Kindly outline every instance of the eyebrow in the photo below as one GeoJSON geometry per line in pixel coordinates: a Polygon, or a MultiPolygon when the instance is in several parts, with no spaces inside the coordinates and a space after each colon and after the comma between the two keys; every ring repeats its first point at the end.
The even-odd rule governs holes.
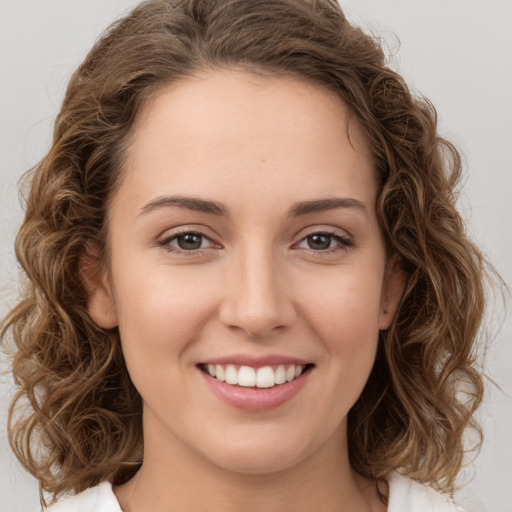
{"type": "Polygon", "coordinates": [[[161,196],[152,201],[151,201],[141,208],[141,213],[146,214],[163,207],[174,206],[194,211],[218,215],[223,215],[227,216],[229,212],[227,207],[221,203],[187,196],[173,195],[175,196],[161,196]]]}
{"type": "Polygon", "coordinates": [[[367,213],[367,209],[363,202],[352,198],[324,198],[326,199],[321,199],[296,203],[290,210],[288,214],[289,217],[296,217],[312,213],[336,209],[340,208],[355,209],[367,213]]]}
{"type": "MultiPolygon", "coordinates": [[[[226,205],[217,202],[194,197],[175,195],[170,196],[161,196],[149,202],[141,208],[141,214],[147,214],[157,209],[164,207],[173,206],[194,211],[221,216],[229,216],[229,210],[226,205]]],[[[351,198],[326,198],[322,199],[305,201],[294,204],[288,213],[288,217],[297,217],[312,213],[336,209],[340,208],[355,209],[367,214],[367,208],[361,201],[351,198]]]]}

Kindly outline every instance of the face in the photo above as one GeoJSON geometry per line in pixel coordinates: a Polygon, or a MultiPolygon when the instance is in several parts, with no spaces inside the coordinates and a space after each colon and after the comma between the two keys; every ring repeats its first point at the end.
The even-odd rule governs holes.
{"type": "Polygon", "coordinates": [[[143,398],[145,456],[180,452],[234,472],[261,473],[289,468],[325,451],[346,450],[346,416],[365,385],[375,359],[379,330],[389,327],[401,290],[398,271],[387,258],[375,211],[378,179],[360,130],[339,97],[314,86],[289,78],[264,78],[234,71],[213,71],[167,88],[146,107],[137,123],[120,185],[113,198],[108,216],[110,259],[106,275],[89,283],[91,318],[104,327],[119,326],[123,351],[132,380],[143,398]]]}

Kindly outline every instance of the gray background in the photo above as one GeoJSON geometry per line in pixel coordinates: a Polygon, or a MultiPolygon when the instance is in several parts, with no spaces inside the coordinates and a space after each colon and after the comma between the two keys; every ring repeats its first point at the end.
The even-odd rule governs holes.
{"type": "MultiPolygon", "coordinates": [[[[471,233],[509,285],[512,281],[512,165],[510,155],[512,140],[512,1],[506,0],[340,0],[349,18],[383,38],[392,56],[391,62],[406,78],[413,89],[420,91],[432,100],[439,112],[441,133],[455,142],[465,155],[466,185],[459,203],[471,233]]],[[[53,120],[58,110],[67,80],[97,37],[108,24],[137,3],[133,0],[0,0],[0,272],[0,317],[13,302],[18,269],[13,254],[12,243],[22,215],[17,196],[17,182],[24,170],[37,162],[49,147],[53,120]]],[[[512,484],[512,319],[510,302],[501,306],[488,322],[492,331],[501,322],[502,328],[496,335],[487,356],[486,371],[502,390],[490,385],[480,415],[485,430],[485,443],[477,460],[467,468],[461,479],[469,483],[458,495],[458,501],[469,511],[512,512],[511,488],[512,484]]],[[[0,480],[1,511],[34,511],[38,508],[37,485],[20,467],[9,451],[4,430],[7,405],[12,392],[8,375],[1,375],[0,382],[0,480]]]]}

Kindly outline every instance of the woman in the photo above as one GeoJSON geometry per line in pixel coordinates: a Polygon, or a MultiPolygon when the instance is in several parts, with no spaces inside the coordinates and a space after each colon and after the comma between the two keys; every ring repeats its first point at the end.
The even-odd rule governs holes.
{"type": "Polygon", "coordinates": [[[434,107],[413,97],[399,76],[386,68],[382,52],[374,40],[348,24],[335,2],[283,0],[269,2],[176,0],[146,2],[106,32],[71,79],[56,125],[53,148],[33,173],[25,220],[17,240],[17,255],[30,281],[23,299],[5,321],[17,344],[13,368],[20,389],[13,406],[10,435],[15,453],[55,499],[67,492],[75,494],[50,510],[162,511],[167,510],[342,510],[457,510],[449,497],[463,460],[462,437],[482,396],[482,379],[474,367],[473,348],[483,309],[482,258],[465,234],[453,202],[461,162],[455,149],[437,135],[434,107]],[[14,409],[27,398],[33,411],[21,416],[14,409]]]}

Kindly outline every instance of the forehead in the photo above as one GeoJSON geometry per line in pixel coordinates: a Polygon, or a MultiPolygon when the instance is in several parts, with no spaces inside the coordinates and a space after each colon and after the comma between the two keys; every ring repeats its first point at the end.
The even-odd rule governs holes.
{"type": "Polygon", "coordinates": [[[238,187],[240,193],[249,194],[257,188],[277,196],[285,188],[303,195],[305,186],[320,195],[328,195],[337,179],[342,187],[351,186],[363,194],[365,189],[376,187],[376,174],[361,127],[344,103],[335,93],[305,81],[290,77],[259,76],[248,72],[222,70],[205,72],[190,79],[170,85],[150,100],[142,111],[135,126],[124,169],[125,178],[138,193],[156,194],[160,187],[178,188],[187,185],[194,194],[208,194],[213,181],[226,192],[238,187]]]}
{"type": "Polygon", "coordinates": [[[164,129],[168,130],[175,120],[177,130],[185,135],[194,135],[195,139],[205,135],[210,136],[234,135],[239,139],[244,135],[272,135],[281,128],[285,128],[288,136],[293,129],[295,136],[311,139],[324,137],[326,125],[334,125],[346,135],[356,150],[365,153],[367,149],[367,142],[360,125],[340,97],[333,91],[314,83],[292,76],[259,75],[248,71],[222,69],[206,71],[184,80],[179,81],[161,89],[148,101],[139,116],[134,128],[135,138],[143,132],[147,134],[164,129]],[[231,133],[219,132],[221,126],[232,128],[231,133]],[[242,134],[237,130],[244,128],[242,134]],[[320,128],[311,132],[314,127],[320,128]]]}

